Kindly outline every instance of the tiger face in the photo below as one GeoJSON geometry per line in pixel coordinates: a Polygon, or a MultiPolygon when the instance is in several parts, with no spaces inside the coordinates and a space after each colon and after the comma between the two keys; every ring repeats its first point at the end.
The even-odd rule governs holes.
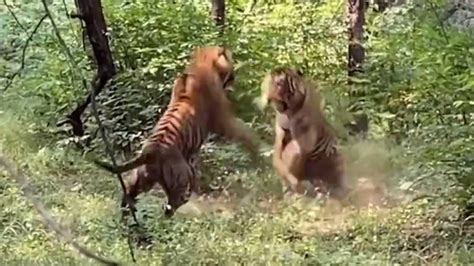
{"type": "Polygon", "coordinates": [[[197,48],[194,52],[192,56],[193,61],[196,62],[194,66],[205,67],[212,67],[213,69],[218,75],[219,82],[221,82],[223,90],[228,91],[232,91],[234,83],[234,63],[232,53],[230,50],[224,47],[216,46],[211,46],[209,47],[203,47],[197,48]]]}
{"type": "Polygon", "coordinates": [[[290,111],[297,111],[303,105],[306,95],[305,88],[301,71],[285,68],[279,68],[271,72],[270,75],[267,86],[267,99],[278,112],[283,113],[290,111]]]}

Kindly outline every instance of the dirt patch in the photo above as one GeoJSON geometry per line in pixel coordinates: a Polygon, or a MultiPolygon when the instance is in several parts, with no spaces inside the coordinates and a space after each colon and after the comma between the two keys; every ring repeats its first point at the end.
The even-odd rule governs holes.
{"type": "Polygon", "coordinates": [[[235,211],[238,205],[236,201],[231,199],[227,197],[219,196],[221,197],[212,197],[204,195],[202,196],[193,195],[188,203],[180,207],[177,211],[177,213],[194,216],[198,216],[212,214],[218,214],[224,216],[231,217],[235,211]]]}

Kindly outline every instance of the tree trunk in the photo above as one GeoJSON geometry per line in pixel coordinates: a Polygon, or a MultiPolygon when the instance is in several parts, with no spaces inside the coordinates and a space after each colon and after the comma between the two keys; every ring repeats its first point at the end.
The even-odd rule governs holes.
{"type": "Polygon", "coordinates": [[[211,14],[216,24],[216,25],[219,29],[219,34],[222,36],[224,34],[225,16],[225,0],[211,0],[212,4],[212,9],[211,14]]]}
{"type": "Polygon", "coordinates": [[[362,46],[364,32],[363,27],[365,20],[364,16],[365,6],[365,0],[348,0],[347,5],[348,27],[348,36],[349,40],[348,53],[348,76],[351,77],[356,75],[356,73],[363,71],[362,66],[365,56],[365,51],[363,45],[362,46]]]}
{"type": "MultiPolygon", "coordinates": [[[[114,76],[116,72],[108,41],[106,34],[107,30],[100,0],[75,0],[78,14],[72,16],[80,19],[84,22],[88,38],[94,54],[95,62],[97,66],[97,72],[92,82],[91,82],[94,90],[94,94],[97,95],[101,92],[107,82],[114,76]]],[[[67,123],[71,123],[74,135],[81,136],[84,134],[84,128],[81,116],[91,101],[91,93],[89,93],[86,99],[76,107],[76,109],[67,116],[66,120],[58,124],[58,126],[67,123]]]]}

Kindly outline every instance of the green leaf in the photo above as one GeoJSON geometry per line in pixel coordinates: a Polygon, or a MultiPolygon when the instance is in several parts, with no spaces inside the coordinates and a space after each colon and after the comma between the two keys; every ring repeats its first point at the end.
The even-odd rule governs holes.
{"type": "Polygon", "coordinates": [[[382,118],[391,119],[392,119],[396,117],[396,115],[391,113],[386,112],[384,113],[379,113],[376,115],[382,118]]]}
{"type": "Polygon", "coordinates": [[[461,100],[457,100],[459,101],[455,101],[453,104],[454,107],[457,108],[461,107],[465,102],[461,100]]]}

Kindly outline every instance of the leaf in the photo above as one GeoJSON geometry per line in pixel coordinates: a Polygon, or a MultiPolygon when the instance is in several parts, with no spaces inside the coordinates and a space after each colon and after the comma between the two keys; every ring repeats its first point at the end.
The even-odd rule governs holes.
{"type": "Polygon", "coordinates": [[[461,100],[457,100],[459,101],[455,101],[453,104],[454,107],[457,108],[461,107],[465,102],[461,100]]]}
{"type": "Polygon", "coordinates": [[[379,113],[376,115],[382,118],[391,119],[392,119],[396,117],[396,115],[395,114],[391,114],[391,113],[386,112],[384,113],[379,113]]]}
{"type": "Polygon", "coordinates": [[[148,69],[148,72],[153,75],[158,71],[158,68],[154,67],[152,67],[148,69]]]}
{"type": "Polygon", "coordinates": [[[372,82],[368,79],[353,77],[349,77],[349,80],[354,83],[357,84],[369,84],[372,82]]]}

